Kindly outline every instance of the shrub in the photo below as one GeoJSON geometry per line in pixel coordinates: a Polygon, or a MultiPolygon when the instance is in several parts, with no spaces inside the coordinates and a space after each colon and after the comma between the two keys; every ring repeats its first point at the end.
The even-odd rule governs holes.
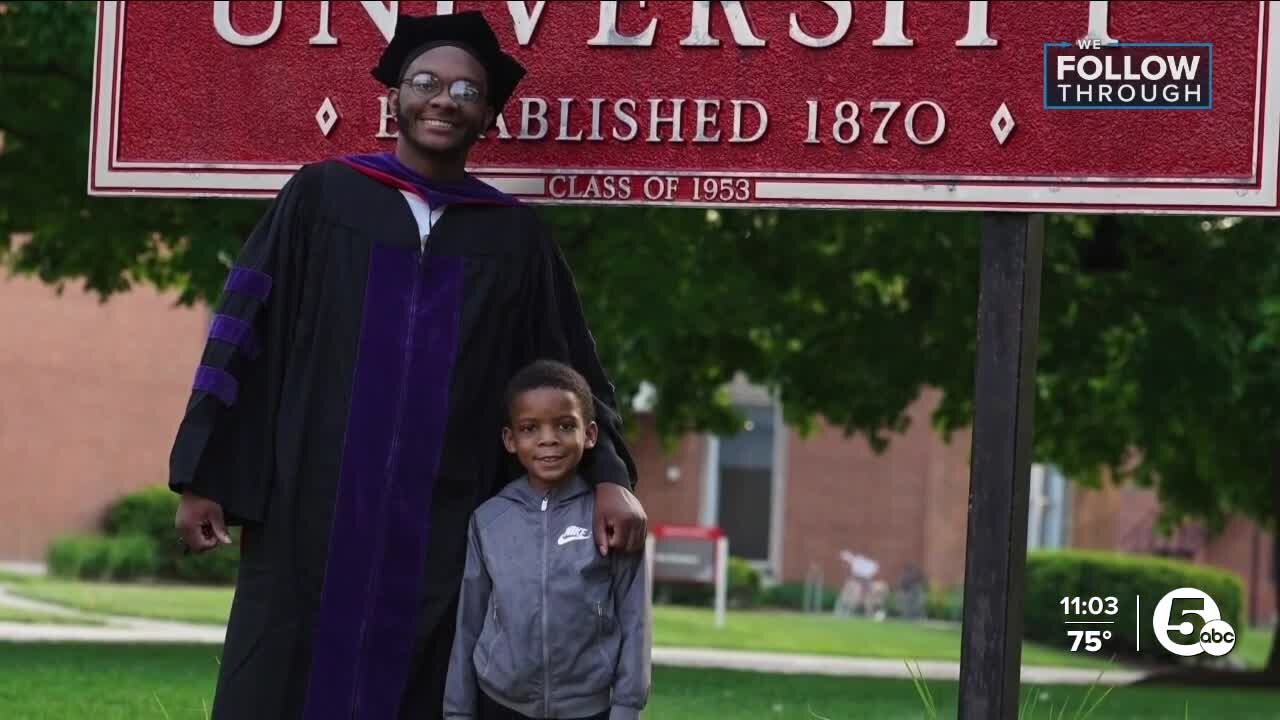
{"type": "MultiPolygon", "coordinates": [[[[761,593],[761,577],[759,571],[746,560],[731,556],[727,570],[728,585],[726,603],[729,608],[752,608],[758,603],[761,593]]],[[[714,606],[715,596],[715,588],[713,584],[701,584],[666,582],[655,582],[656,601],[663,604],[695,606],[714,606]]]]}
{"type": "Polygon", "coordinates": [[[1215,601],[1225,621],[1237,628],[1241,627],[1244,593],[1242,580],[1231,573],[1190,563],[1156,557],[1089,551],[1037,551],[1028,553],[1024,613],[1025,637],[1067,650],[1075,640],[1066,635],[1066,619],[1094,619],[1115,621],[1110,625],[1078,625],[1079,629],[1109,630],[1113,636],[1103,642],[1103,652],[1128,657],[1168,661],[1174,659],[1156,640],[1151,623],[1151,612],[1161,597],[1175,588],[1190,587],[1204,591],[1215,601]],[[1083,605],[1092,597],[1117,599],[1117,614],[1098,617],[1064,613],[1062,599],[1078,597],[1083,605]],[[1141,622],[1136,615],[1139,596],[1141,600],[1141,622]]]}
{"type": "Polygon", "coordinates": [[[130,580],[152,576],[155,571],[155,547],[149,538],[133,535],[118,537],[76,535],[58,539],[51,544],[47,558],[51,574],[55,576],[74,579],[101,580],[130,580]]]}
{"type": "Polygon", "coordinates": [[[108,579],[120,581],[154,577],[157,569],[157,554],[154,542],[148,537],[140,535],[128,535],[120,537],[107,538],[107,571],[106,575],[108,579]]]}
{"type": "Polygon", "coordinates": [[[104,573],[107,566],[106,538],[98,536],[74,535],[56,539],[49,547],[47,560],[50,573],[58,577],[77,579],[91,577],[99,577],[104,573]]]}
{"type": "Polygon", "coordinates": [[[727,603],[730,607],[739,608],[752,608],[758,603],[761,587],[761,576],[759,571],[746,560],[736,557],[730,557],[728,568],[728,594],[727,603]]]}
{"type": "Polygon", "coordinates": [[[150,537],[158,546],[166,543],[175,544],[176,534],[174,522],[180,496],[163,486],[141,490],[125,495],[114,502],[107,510],[104,522],[104,528],[107,534],[112,536],[139,535],[150,537]]]}
{"type": "MultiPolygon", "coordinates": [[[[199,583],[221,584],[234,582],[239,561],[238,545],[223,547],[207,553],[184,555],[175,528],[174,521],[180,497],[164,485],[134,492],[120,498],[108,508],[104,524],[109,535],[143,535],[151,540],[154,573],[161,578],[199,583]]],[[[239,534],[232,531],[233,537],[239,534]]]]}
{"type": "Polygon", "coordinates": [[[239,561],[238,544],[206,553],[184,555],[173,524],[180,497],[162,486],[141,490],[121,497],[108,508],[104,521],[107,536],[76,535],[59,539],[52,544],[47,555],[50,573],[62,577],[99,580],[128,580],[149,577],[209,584],[234,583],[239,561]]]}
{"type": "MultiPolygon", "coordinates": [[[[792,582],[780,584],[766,589],[761,593],[760,604],[768,607],[801,611],[804,610],[805,588],[805,583],[792,582]]],[[[830,588],[822,587],[820,591],[821,604],[818,610],[828,610],[834,607],[839,592],[830,588]]]]}
{"type": "Polygon", "coordinates": [[[656,582],[655,587],[655,602],[662,604],[703,607],[714,606],[714,585],[667,582],[656,582]]]}
{"type": "Polygon", "coordinates": [[[202,584],[227,584],[234,583],[239,563],[239,542],[238,533],[230,531],[236,542],[229,546],[225,546],[203,553],[187,555],[176,553],[172,568],[167,576],[173,579],[202,584]]]}
{"type": "Polygon", "coordinates": [[[963,618],[963,588],[930,588],[927,593],[926,604],[926,616],[931,619],[952,622],[960,622],[963,618]]]}

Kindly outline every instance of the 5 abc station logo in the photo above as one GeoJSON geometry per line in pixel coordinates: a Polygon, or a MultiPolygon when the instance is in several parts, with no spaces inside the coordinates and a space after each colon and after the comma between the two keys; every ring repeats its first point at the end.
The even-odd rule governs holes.
{"type": "Polygon", "coordinates": [[[1193,657],[1205,653],[1217,657],[1225,655],[1234,647],[1237,637],[1233,627],[1223,619],[1216,603],[1209,595],[1195,588],[1183,587],[1167,593],[1155,606],[1152,617],[1152,625],[1156,639],[1168,652],[1184,657],[1193,657]],[[1199,604],[1198,608],[1183,608],[1176,619],[1173,614],[1174,602],[1181,600],[1199,604]],[[1198,634],[1194,632],[1194,624],[1185,618],[1189,615],[1199,616],[1203,622],[1198,634]],[[1188,642],[1172,635],[1175,630],[1181,638],[1191,637],[1194,641],[1188,642]]]}

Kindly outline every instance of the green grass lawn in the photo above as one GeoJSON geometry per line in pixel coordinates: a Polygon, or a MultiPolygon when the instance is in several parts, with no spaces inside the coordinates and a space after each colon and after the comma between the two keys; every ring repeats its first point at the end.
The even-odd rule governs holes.
{"type": "MultiPolygon", "coordinates": [[[[891,658],[897,660],[959,660],[960,637],[958,628],[889,621],[879,623],[859,618],[837,619],[830,616],[766,611],[729,613],[725,629],[714,629],[711,610],[661,605],[655,609],[654,645],[800,653],[820,655],[891,658]]],[[[96,613],[213,624],[224,624],[230,609],[232,590],[224,587],[94,583],[42,578],[7,578],[6,583],[14,594],[96,613]]],[[[1069,653],[1030,643],[1023,647],[1023,664],[1099,668],[1106,665],[1105,659],[1069,653]]],[[[1263,666],[1270,647],[1270,632],[1246,630],[1234,654],[1254,668],[1263,666]]]]}
{"type": "MultiPolygon", "coordinates": [[[[97,720],[198,720],[205,717],[216,673],[218,647],[148,646],[0,643],[0,717],[10,720],[63,720],[67,718],[93,718],[97,720]]],[[[762,675],[746,673],[655,668],[650,706],[646,717],[653,720],[705,720],[710,717],[737,720],[863,720],[920,720],[924,715],[911,681],[762,675]]],[[[1191,717],[1218,720],[1271,720],[1280,706],[1280,694],[1217,689],[1123,688],[1116,688],[1092,716],[1092,720],[1182,720],[1185,702],[1191,717]]],[[[1069,719],[1088,688],[1024,688],[1041,695],[1035,719],[1048,718],[1047,707],[1070,703],[1069,719]]],[[[940,718],[955,718],[956,684],[931,681],[930,688],[938,702],[940,718]]]]}
{"type": "Polygon", "coordinates": [[[41,624],[102,625],[102,621],[96,619],[68,617],[58,614],[37,612],[0,606],[0,622],[41,624]]]}
{"type": "MultiPolygon", "coordinates": [[[[714,629],[711,611],[694,608],[655,607],[655,645],[700,647],[845,656],[885,657],[895,659],[937,659],[958,661],[960,648],[959,630],[890,621],[879,623],[863,619],[838,619],[825,615],[816,616],[793,613],[755,612],[730,612],[725,629],[714,629]]],[[[225,623],[231,604],[231,589],[217,588],[77,582],[42,578],[9,585],[14,594],[98,613],[203,623],[225,623]]],[[[1095,659],[1030,645],[1023,648],[1025,664],[1100,667],[1104,664],[1095,659]]]]}
{"type": "Polygon", "coordinates": [[[1249,668],[1263,668],[1270,653],[1273,636],[1273,631],[1269,629],[1248,629],[1240,633],[1240,638],[1236,646],[1231,652],[1230,657],[1236,658],[1246,663],[1249,668]]]}
{"type": "MultiPolygon", "coordinates": [[[[838,619],[831,616],[778,612],[728,612],[725,628],[715,629],[712,611],[685,607],[659,607],[655,609],[654,645],[682,646],[843,656],[878,657],[899,660],[950,660],[958,662],[960,657],[960,635],[958,627],[928,625],[889,620],[878,622],[861,618],[838,619]]],[[[1104,660],[1082,654],[1077,655],[1028,643],[1023,646],[1023,664],[1032,665],[1102,668],[1109,664],[1104,660]]]]}
{"type": "Polygon", "coordinates": [[[216,587],[84,582],[45,578],[31,578],[22,580],[12,579],[5,582],[10,592],[21,597],[53,603],[93,613],[208,624],[224,624],[231,608],[232,589],[228,587],[216,587]]]}

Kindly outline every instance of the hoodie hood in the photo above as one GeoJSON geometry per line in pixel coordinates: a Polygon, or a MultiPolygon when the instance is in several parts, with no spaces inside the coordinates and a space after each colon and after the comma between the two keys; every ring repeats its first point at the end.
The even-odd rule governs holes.
{"type": "Polygon", "coordinates": [[[558,506],[592,491],[582,476],[576,473],[548,492],[540,491],[529,484],[529,475],[524,475],[508,484],[496,496],[533,510],[540,510],[544,500],[548,500],[558,506]]]}
{"type": "Polygon", "coordinates": [[[557,506],[565,503],[591,491],[591,489],[580,475],[575,473],[549,492],[539,491],[531,486],[528,476],[524,475],[509,484],[500,491],[497,497],[514,502],[530,509],[539,510],[544,499],[548,499],[557,506]]]}

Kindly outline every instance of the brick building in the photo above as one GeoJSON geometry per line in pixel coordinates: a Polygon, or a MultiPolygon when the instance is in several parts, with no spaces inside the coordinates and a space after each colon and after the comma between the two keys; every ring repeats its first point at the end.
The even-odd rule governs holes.
{"type": "MultiPolygon", "coordinates": [[[[143,287],[105,303],[71,288],[61,296],[33,279],[0,279],[0,356],[0,561],[40,561],[50,540],[63,533],[94,530],[107,503],[127,491],[164,482],[169,448],[206,332],[206,311],[175,307],[172,298],[143,287]]],[[[654,522],[722,526],[730,536],[732,553],[756,561],[772,580],[799,581],[815,569],[832,586],[845,577],[838,551],[846,548],[878,559],[882,577],[894,583],[913,565],[935,586],[956,586],[962,582],[968,481],[969,433],[958,433],[948,445],[929,428],[928,416],[939,398],[926,390],[911,409],[913,427],[879,456],[862,440],[825,427],[804,438],[782,425],[779,406],[749,386],[734,386],[733,395],[749,419],[742,433],[728,439],[690,434],[669,454],[659,446],[649,415],[637,414],[632,421],[633,443],[641,473],[640,496],[654,522]]],[[[1100,548],[1178,555],[1235,571],[1246,583],[1252,619],[1267,622],[1276,616],[1270,582],[1270,539],[1247,521],[1237,519],[1217,538],[1191,528],[1170,540],[1158,539],[1153,528],[1158,506],[1151,493],[1132,489],[1081,490],[1046,466],[1033,471],[1029,534],[1031,546],[1100,548]]]]}
{"type": "MultiPolygon", "coordinates": [[[[894,437],[888,450],[878,456],[861,437],[846,438],[840,431],[825,426],[807,439],[780,425],[778,408],[750,391],[739,395],[751,429],[732,439],[690,436],[671,453],[663,453],[646,418],[640,417],[636,447],[641,468],[640,497],[655,522],[720,526],[730,535],[731,553],[754,561],[776,581],[801,582],[812,572],[819,572],[827,585],[837,587],[848,571],[838,556],[843,548],[877,559],[881,577],[895,584],[910,566],[920,569],[932,586],[955,587],[963,582],[967,516],[969,432],[956,433],[947,445],[929,426],[929,417],[940,396],[926,390],[910,409],[912,428],[903,436],[894,437]]],[[[1251,622],[1268,624],[1276,620],[1275,594],[1271,584],[1272,539],[1252,522],[1235,517],[1217,537],[1191,525],[1166,538],[1155,531],[1160,506],[1153,492],[1125,486],[1091,490],[1071,484],[1054,467],[1037,464],[1032,469],[1028,530],[1028,547],[1112,550],[1181,558],[1233,571],[1244,581],[1251,622]]]]}
{"type": "Polygon", "coordinates": [[[95,529],[108,502],[127,491],[164,482],[170,442],[183,409],[206,328],[203,311],[173,308],[173,300],[143,287],[102,304],[94,297],[69,287],[63,295],[33,279],[0,277],[0,385],[0,561],[40,561],[50,540],[63,533],[95,529]]]}

